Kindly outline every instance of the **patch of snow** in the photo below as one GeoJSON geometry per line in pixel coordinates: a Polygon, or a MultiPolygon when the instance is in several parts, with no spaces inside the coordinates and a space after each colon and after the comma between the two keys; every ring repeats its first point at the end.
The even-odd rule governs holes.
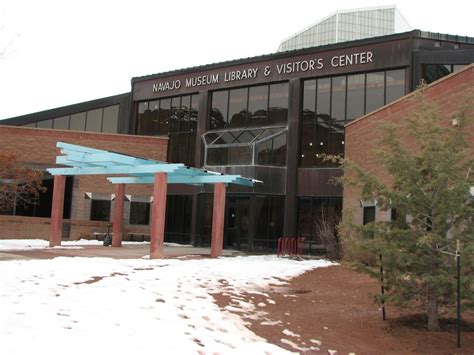
{"type": "Polygon", "coordinates": [[[171,259],[162,260],[59,257],[48,260],[22,260],[0,261],[0,336],[2,353],[16,355],[47,351],[49,355],[63,354],[66,348],[70,355],[89,353],[114,353],[118,354],[147,353],[155,347],[161,353],[224,353],[235,352],[285,354],[287,351],[262,339],[245,327],[245,318],[263,317],[265,313],[259,313],[243,302],[222,311],[216,304],[212,293],[226,293],[237,296],[268,288],[278,280],[287,280],[314,268],[334,265],[327,261],[319,260],[297,261],[269,256],[239,256],[230,258],[185,260],[171,259]]]}
{"type": "Polygon", "coordinates": [[[259,305],[257,306],[262,307],[266,307],[266,304],[262,302],[261,302],[257,304],[259,305]]]}
{"type": "Polygon", "coordinates": [[[321,341],[314,339],[310,339],[309,341],[314,344],[315,344],[319,346],[322,344],[321,341]]]}
{"type": "Polygon", "coordinates": [[[287,329],[285,329],[281,332],[284,334],[288,336],[295,337],[299,337],[297,338],[301,337],[300,335],[293,332],[287,329]]]}
{"type": "Polygon", "coordinates": [[[321,350],[317,347],[312,347],[314,346],[308,347],[303,347],[287,339],[282,338],[280,341],[285,344],[288,345],[294,349],[300,351],[304,352],[312,350],[314,351],[318,351],[321,350]]]}
{"type": "Polygon", "coordinates": [[[335,350],[329,350],[328,348],[328,351],[329,355],[333,355],[337,354],[337,351],[335,350]]]}
{"type": "MultiPolygon", "coordinates": [[[[40,239],[6,239],[4,240],[0,240],[0,250],[38,250],[50,248],[48,240],[40,239]]],[[[61,246],[54,247],[54,249],[81,249],[80,245],[81,246],[102,246],[104,241],[95,240],[79,239],[81,240],[65,241],[61,241],[61,246]]],[[[122,244],[127,245],[148,245],[151,243],[145,241],[141,242],[123,241],[122,244]]],[[[192,245],[186,245],[182,244],[172,243],[165,242],[164,245],[170,247],[192,247],[192,245]]]]}
{"type": "Polygon", "coordinates": [[[267,299],[266,301],[270,304],[276,304],[276,302],[275,301],[271,299],[267,299]]]}
{"type": "Polygon", "coordinates": [[[277,325],[282,324],[282,321],[280,320],[273,321],[269,320],[267,320],[262,322],[259,324],[264,325],[277,325]]]}

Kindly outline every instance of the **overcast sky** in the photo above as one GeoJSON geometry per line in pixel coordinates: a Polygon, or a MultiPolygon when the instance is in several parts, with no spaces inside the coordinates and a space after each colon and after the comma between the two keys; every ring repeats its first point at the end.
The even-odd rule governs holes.
{"type": "Polygon", "coordinates": [[[356,1],[256,0],[172,0],[158,1],[132,0],[128,1],[84,0],[77,1],[35,0],[0,0],[0,52],[6,47],[6,53],[0,60],[0,119],[34,112],[122,93],[130,91],[130,81],[132,77],[276,52],[281,40],[337,10],[395,4],[413,28],[435,32],[474,36],[474,0],[429,1],[401,0],[356,1]]]}

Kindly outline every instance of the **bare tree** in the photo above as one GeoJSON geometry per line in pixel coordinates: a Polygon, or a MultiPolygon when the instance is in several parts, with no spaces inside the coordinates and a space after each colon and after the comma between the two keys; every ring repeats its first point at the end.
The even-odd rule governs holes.
{"type": "Polygon", "coordinates": [[[314,223],[314,229],[316,233],[320,237],[321,241],[325,247],[327,257],[334,260],[340,260],[343,255],[343,251],[341,242],[338,234],[337,227],[340,221],[341,217],[340,213],[336,212],[332,214],[328,213],[327,209],[321,207],[320,214],[314,223]]]}
{"type": "Polygon", "coordinates": [[[17,204],[30,204],[35,202],[39,196],[40,193],[46,191],[46,188],[42,187],[42,172],[33,170],[20,163],[14,154],[0,152],[0,211],[10,210],[17,204]]]}

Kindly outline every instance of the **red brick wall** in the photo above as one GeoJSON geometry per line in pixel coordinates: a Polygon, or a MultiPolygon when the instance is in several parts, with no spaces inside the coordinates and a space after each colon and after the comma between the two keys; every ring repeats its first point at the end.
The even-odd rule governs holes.
{"type": "MultiPolygon", "coordinates": [[[[58,141],[75,144],[158,160],[166,162],[168,138],[164,137],[152,137],[129,135],[94,133],[32,128],[25,127],[0,126],[0,151],[16,154],[19,160],[27,164],[54,166],[56,156],[60,154],[59,149],[55,147],[58,141]]],[[[90,235],[95,231],[101,232],[106,230],[107,222],[89,222],[90,206],[84,196],[86,192],[111,194],[115,192],[115,186],[109,183],[104,176],[84,176],[75,178],[71,214],[71,239],[77,239],[90,235]]],[[[0,216],[0,239],[11,238],[49,238],[49,218],[37,218],[13,216],[0,216]]],[[[151,196],[152,192],[152,185],[130,185],[125,188],[127,195],[151,196]]],[[[137,226],[125,226],[131,230],[143,231],[143,227],[137,226]]]]}
{"type": "MultiPolygon", "coordinates": [[[[377,162],[374,154],[377,149],[377,142],[380,138],[380,127],[386,123],[403,123],[404,119],[412,114],[420,105],[414,92],[347,125],[345,133],[345,156],[355,162],[360,166],[378,176],[385,182],[390,183],[390,177],[377,162]]],[[[424,95],[429,102],[433,102],[443,112],[443,123],[451,126],[453,115],[467,99],[474,100],[474,65],[470,65],[463,70],[448,76],[429,85],[424,91],[424,95]]],[[[362,209],[360,205],[360,191],[352,188],[344,188],[344,211],[346,216],[352,212],[357,222],[362,223],[362,209]]],[[[474,131],[472,127],[465,130],[474,155],[474,131]]],[[[389,218],[383,211],[377,211],[379,219],[389,218]]],[[[474,112],[470,113],[471,121],[474,116],[474,112]]],[[[413,144],[406,140],[407,147],[413,144]]],[[[402,140],[404,135],[402,130],[401,134],[402,140]]]]}

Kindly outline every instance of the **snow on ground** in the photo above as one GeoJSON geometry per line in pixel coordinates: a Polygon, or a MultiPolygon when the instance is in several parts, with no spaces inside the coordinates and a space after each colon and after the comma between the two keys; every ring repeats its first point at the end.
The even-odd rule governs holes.
{"type": "MultiPolygon", "coordinates": [[[[157,260],[134,259],[120,260],[105,258],[60,257],[48,260],[17,260],[0,262],[0,346],[2,354],[29,354],[33,353],[68,354],[135,354],[146,353],[165,354],[218,353],[279,354],[287,351],[260,338],[245,327],[245,320],[237,315],[218,308],[211,294],[221,292],[230,294],[237,302],[243,292],[264,294],[265,288],[270,284],[283,285],[282,279],[287,280],[313,268],[329,266],[331,262],[320,260],[298,261],[268,256],[241,256],[230,258],[186,260],[171,259],[157,260]]],[[[242,303],[238,310],[250,317],[252,305],[242,303]]],[[[254,317],[258,317],[260,311],[254,310],[254,317]]]]}
{"type": "MultiPolygon", "coordinates": [[[[7,240],[0,240],[0,251],[13,250],[34,250],[45,249],[49,248],[49,241],[41,239],[9,239],[7,240]]],[[[62,241],[61,246],[53,247],[56,249],[82,249],[83,246],[99,246],[103,245],[103,241],[93,240],[80,239],[75,241],[62,241]]],[[[122,244],[128,245],[132,245],[149,244],[149,242],[137,242],[123,241],[122,244]]],[[[191,247],[191,245],[185,245],[173,243],[165,243],[164,242],[165,246],[178,247],[191,247]]]]}

